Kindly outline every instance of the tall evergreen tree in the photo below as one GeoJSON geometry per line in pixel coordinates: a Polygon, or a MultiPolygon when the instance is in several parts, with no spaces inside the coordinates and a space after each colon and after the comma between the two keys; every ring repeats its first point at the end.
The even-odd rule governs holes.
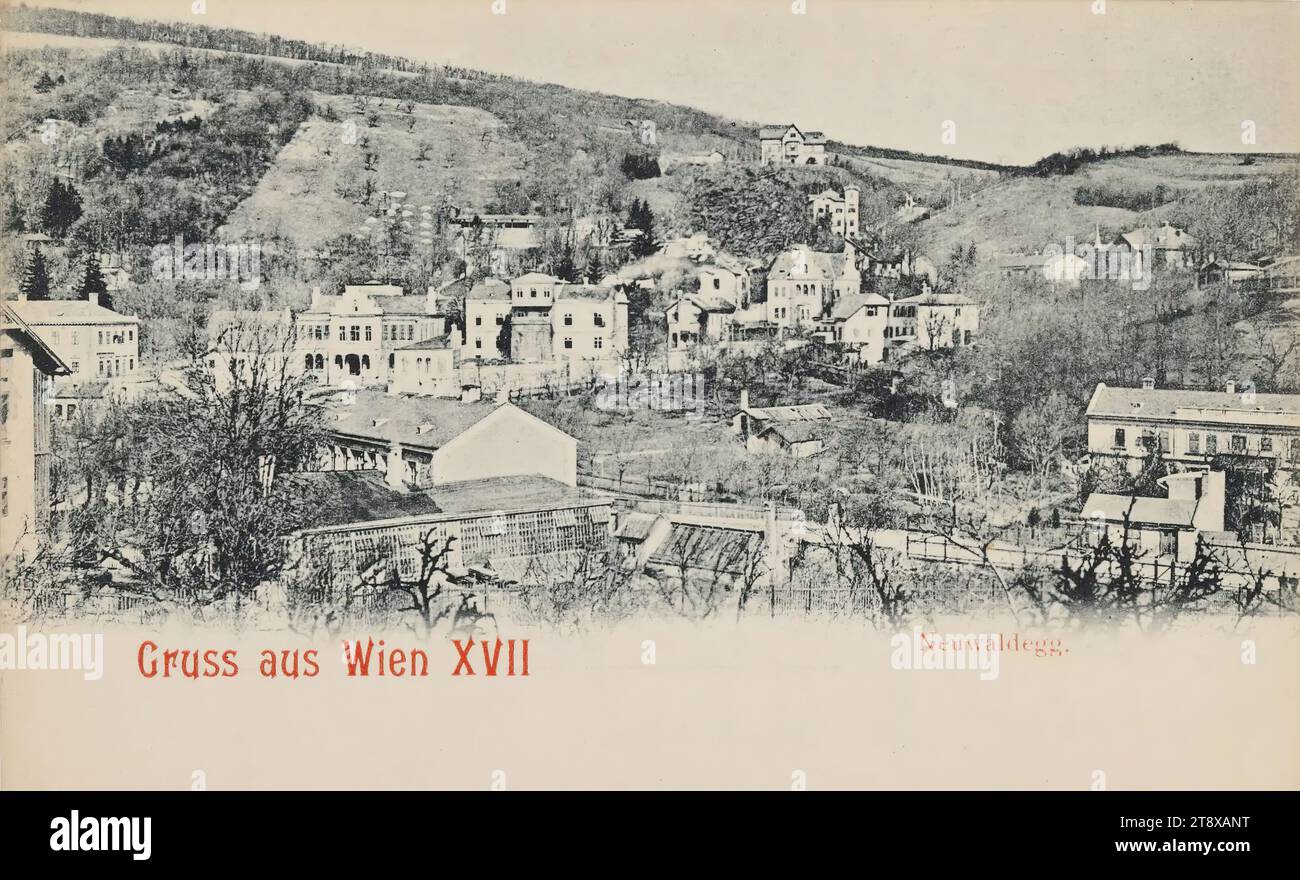
{"type": "Polygon", "coordinates": [[[50,300],[50,280],[45,260],[38,247],[33,253],[26,265],[19,285],[21,293],[29,300],[50,300]]]}
{"type": "Polygon", "coordinates": [[[83,275],[78,290],[79,298],[84,300],[91,301],[97,296],[100,304],[107,308],[112,308],[111,299],[108,295],[107,285],[102,273],[101,266],[97,255],[92,252],[87,258],[83,275]]]}
{"type": "Polygon", "coordinates": [[[65,236],[69,227],[82,215],[81,197],[72,186],[56,178],[53,182],[47,194],[46,200],[41,212],[41,223],[45,230],[58,237],[65,236]]]}

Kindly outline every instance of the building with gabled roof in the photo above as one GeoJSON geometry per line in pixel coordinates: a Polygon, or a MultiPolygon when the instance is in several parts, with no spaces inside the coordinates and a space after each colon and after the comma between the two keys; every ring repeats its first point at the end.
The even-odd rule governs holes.
{"type": "Polygon", "coordinates": [[[139,320],[136,316],[121,314],[100,304],[98,294],[91,294],[92,299],[44,300],[29,300],[11,293],[6,299],[25,323],[35,329],[68,367],[72,376],[82,380],[114,378],[133,374],[139,365],[139,320]]]}
{"type": "Polygon", "coordinates": [[[793,124],[762,126],[759,131],[760,164],[823,165],[827,164],[826,139],[822,131],[803,131],[793,124]]]}
{"type": "Polygon", "coordinates": [[[833,413],[825,404],[788,405],[765,407],[750,407],[748,390],[742,390],[738,408],[731,418],[733,433],[739,437],[749,451],[781,451],[803,457],[821,452],[825,447],[825,442],[833,425],[833,413]]]}
{"type": "Polygon", "coordinates": [[[322,470],[372,470],[382,475],[393,488],[423,488],[461,480],[529,474],[540,474],[568,485],[576,485],[576,439],[510,403],[464,402],[433,397],[393,396],[370,390],[343,393],[327,402],[326,422],[331,443],[319,462],[322,470]]]}
{"type": "Polygon", "coordinates": [[[846,243],[843,253],[818,252],[805,245],[796,245],[780,253],[768,268],[766,286],[766,320],[778,328],[812,327],[831,310],[836,302],[843,297],[861,292],[863,279],[856,265],[854,248],[846,243]]]}

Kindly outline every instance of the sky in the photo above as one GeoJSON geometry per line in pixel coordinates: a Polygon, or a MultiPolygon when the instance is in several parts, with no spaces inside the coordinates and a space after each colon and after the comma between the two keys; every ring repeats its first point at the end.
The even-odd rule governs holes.
{"type": "Polygon", "coordinates": [[[192,20],[487,70],[604,92],[682,103],[753,123],[795,123],[841,141],[1021,165],[1066,147],[1178,142],[1187,150],[1300,152],[1300,3],[1281,0],[1198,2],[1151,0],[715,0],[283,0],[55,0],[35,4],[162,20],[192,20]],[[1256,142],[1242,145],[1247,122],[1256,142]]]}

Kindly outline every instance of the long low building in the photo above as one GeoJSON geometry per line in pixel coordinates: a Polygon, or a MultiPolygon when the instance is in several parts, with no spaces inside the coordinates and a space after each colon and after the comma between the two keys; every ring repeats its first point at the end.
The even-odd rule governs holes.
{"type": "Polygon", "coordinates": [[[604,543],[611,535],[614,498],[589,494],[539,474],[458,481],[414,492],[396,492],[375,472],[317,472],[290,476],[323,498],[321,523],[294,535],[294,548],[307,582],[316,589],[335,590],[363,587],[362,603],[378,604],[385,585],[394,574],[407,581],[421,577],[421,549],[427,539],[440,545],[451,539],[446,557],[440,564],[439,573],[460,581],[523,583],[545,574],[533,568],[604,543]]]}
{"type": "Polygon", "coordinates": [[[536,474],[569,486],[576,485],[577,439],[510,403],[466,402],[419,396],[393,396],[370,390],[340,393],[326,405],[329,446],[318,465],[325,471],[373,470],[394,489],[422,489],[472,479],[536,474]]]}
{"type": "Polygon", "coordinates": [[[1156,448],[1168,460],[1187,465],[1204,465],[1217,456],[1226,455],[1272,460],[1281,470],[1294,470],[1300,463],[1300,395],[1259,393],[1228,383],[1222,391],[1159,389],[1149,378],[1138,388],[1097,385],[1087,410],[1089,454],[1120,459],[1132,473],[1138,472],[1147,456],[1156,448]]]}

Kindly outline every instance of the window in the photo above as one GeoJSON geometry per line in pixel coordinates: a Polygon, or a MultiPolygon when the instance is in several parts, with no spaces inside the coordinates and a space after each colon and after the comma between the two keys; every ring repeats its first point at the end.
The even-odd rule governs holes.
{"type": "Polygon", "coordinates": [[[104,342],[104,333],[100,330],[97,334],[97,344],[102,345],[104,342]]]}
{"type": "Polygon", "coordinates": [[[359,325],[351,325],[349,335],[351,341],[355,342],[360,340],[360,329],[359,325]]]}
{"type": "Polygon", "coordinates": [[[603,315],[599,314],[593,314],[594,325],[597,327],[604,327],[605,325],[604,319],[603,315]]]}
{"type": "Polygon", "coordinates": [[[338,332],[338,341],[345,341],[346,337],[346,328],[340,324],[338,332]]]}
{"type": "Polygon", "coordinates": [[[1300,462],[1300,438],[1292,438],[1290,441],[1290,448],[1289,457],[1292,462],[1300,462]]]}
{"type": "Polygon", "coordinates": [[[1273,452],[1273,442],[1271,437],[1260,437],[1260,452],[1273,452]]]}
{"type": "Polygon", "coordinates": [[[79,361],[71,361],[71,369],[74,373],[79,371],[80,367],[79,361]]]}
{"type": "Polygon", "coordinates": [[[1114,435],[1113,444],[1114,448],[1121,449],[1126,447],[1126,434],[1125,429],[1119,428],[1114,429],[1114,435]]]}
{"type": "Polygon", "coordinates": [[[1246,437],[1243,435],[1231,435],[1230,446],[1232,453],[1244,453],[1246,450],[1246,437]]]}
{"type": "Polygon", "coordinates": [[[382,341],[390,341],[391,335],[391,327],[386,325],[382,328],[382,341]]]}
{"type": "Polygon", "coordinates": [[[498,314],[495,318],[495,322],[497,326],[503,326],[504,322],[504,315],[498,314]]]}
{"type": "Polygon", "coordinates": [[[530,290],[530,297],[532,298],[536,298],[537,294],[537,292],[535,288],[531,289],[530,290]]]}
{"type": "Polygon", "coordinates": [[[364,336],[366,342],[372,341],[372,325],[365,325],[364,336]]]}
{"type": "Polygon", "coordinates": [[[573,339],[565,337],[563,345],[565,349],[573,349],[573,339]]]}
{"type": "Polygon", "coordinates": [[[60,335],[59,331],[55,330],[51,334],[51,342],[54,344],[58,344],[60,341],[60,335]]]}
{"type": "Polygon", "coordinates": [[[482,321],[481,316],[476,316],[475,319],[475,326],[480,326],[482,325],[482,321]]]}
{"type": "Polygon", "coordinates": [[[475,349],[482,349],[482,342],[481,338],[475,338],[475,349]]]}
{"type": "Polygon", "coordinates": [[[1205,440],[1205,450],[1206,454],[1211,455],[1217,454],[1218,438],[1216,434],[1207,434],[1205,440]]]}
{"type": "Polygon", "coordinates": [[[593,348],[598,349],[603,349],[603,338],[598,337],[593,340],[593,348]]]}
{"type": "Polygon", "coordinates": [[[0,478],[0,515],[7,516],[9,512],[8,503],[8,477],[0,478]]]}
{"type": "Polygon", "coordinates": [[[1188,437],[1188,452],[1192,454],[1199,454],[1200,450],[1200,435],[1196,432],[1191,432],[1188,437]]]}
{"type": "Polygon", "coordinates": [[[563,317],[563,322],[564,326],[572,326],[573,322],[573,317],[571,313],[565,313],[563,317]]]}
{"type": "Polygon", "coordinates": [[[720,289],[720,279],[715,277],[713,280],[713,287],[716,291],[720,289]]]}
{"type": "Polygon", "coordinates": [[[73,331],[71,335],[71,342],[74,346],[79,344],[79,332],[73,331]]]}
{"type": "Polygon", "coordinates": [[[8,393],[0,394],[0,425],[6,424],[7,422],[9,411],[9,397],[8,393]]]}

